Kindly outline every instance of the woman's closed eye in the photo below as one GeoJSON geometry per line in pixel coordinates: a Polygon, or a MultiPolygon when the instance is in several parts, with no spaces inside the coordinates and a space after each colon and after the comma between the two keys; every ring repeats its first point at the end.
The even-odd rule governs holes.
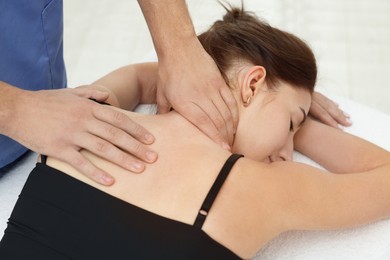
{"type": "MultiPolygon", "coordinates": [[[[298,124],[298,128],[300,128],[306,120],[306,116],[307,117],[304,109],[300,107],[299,106],[301,113],[302,111],[303,117],[302,121],[298,124]]],[[[290,121],[290,132],[294,132],[295,129],[294,128],[293,120],[291,118],[290,121]]]]}

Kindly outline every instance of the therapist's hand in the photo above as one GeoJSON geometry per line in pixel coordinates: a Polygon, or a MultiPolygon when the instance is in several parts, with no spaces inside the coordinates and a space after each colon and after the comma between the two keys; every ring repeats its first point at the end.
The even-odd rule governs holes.
{"type": "Polygon", "coordinates": [[[340,109],[339,105],[319,92],[314,92],[312,95],[312,102],[309,113],[312,117],[322,122],[323,123],[333,127],[341,129],[341,126],[351,126],[352,122],[350,120],[350,116],[340,109]]]}
{"type": "Polygon", "coordinates": [[[153,163],[157,158],[157,154],[151,151],[145,144],[152,144],[155,138],[145,129],[131,120],[125,115],[107,106],[101,105],[87,98],[91,98],[101,101],[107,100],[108,94],[100,91],[86,88],[49,90],[39,91],[22,91],[23,94],[18,97],[18,102],[13,109],[13,116],[7,131],[10,137],[18,141],[33,151],[60,159],[68,163],[91,179],[104,185],[110,185],[114,183],[113,177],[92,164],[79,150],[84,149],[135,173],[143,172],[146,162],[153,163]]]}
{"type": "Polygon", "coordinates": [[[163,113],[167,112],[172,108],[185,117],[209,137],[226,149],[230,149],[236,129],[238,121],[238,110],[236,101],[231,91],[226,84],[213,60],[203,48],[195,36],[194,39],[190,44],[181,44],[182,48],[175,49],[175,53],[171,55],[166,55],[162,58],[159,57],[158,78],[157,86],[158,86],[157,96],[158,108],[159,113],[163,113]]]}

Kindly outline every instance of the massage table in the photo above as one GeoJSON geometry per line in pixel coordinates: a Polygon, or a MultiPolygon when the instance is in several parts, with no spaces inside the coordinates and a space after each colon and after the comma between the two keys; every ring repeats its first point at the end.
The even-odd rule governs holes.
{"type": "MultiPolygon", "coordinates": [[[[382,220],[362,227],[333,231],[293,231],[284,233],[274,239],[259,251],[257,255],[254,259],[285,260],[309,260],[313,259],[318,260],[324,259],[341,260],[346,260],[350,259],[357,260],[390,260],[390,220],[382,220]]],[[[338,103],[343,110],[350,114],[354,125],[344,129],[346,131],[366,139],[390,151],[390,116],[379,111],[352,101],[348,99],[321,92],[326,95],[338,103]]],[[[3,231],[6,227],[6,223],[26,179],[36,162],[37,155],[31,151],[9,172],[0,179],[0,237],[3,237],[3,231]]],[[[316,166],[320,167],[308,158],[294,151],[294,160],[310,164],[316,166]]],[[[154,105],[142,105],[137,108],[137,112],[144,113],[154,113],[156,109],[154,105]]]]}

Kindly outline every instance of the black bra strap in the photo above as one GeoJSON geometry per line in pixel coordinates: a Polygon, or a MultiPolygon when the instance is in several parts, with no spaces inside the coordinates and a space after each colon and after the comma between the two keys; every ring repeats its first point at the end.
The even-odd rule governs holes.
{"type": "Polygon", "coordinates": [[[48,156],[46,155],[41,154],[40,157],[41,155],[41,163],[45,165],[46,165],[47,160],[48,156]]]}
{"type": "Polygon", "coordinates": [[[193,226],[201,229],[206,219],[208,213],[213,203],[226,179],[230,172],[230,171],[237,160],[241,157],[243,157],[243,155],[237,154],[232,154],[227,160],[218,175],[213,185],[209,191],[199,211],[193,226]]]}

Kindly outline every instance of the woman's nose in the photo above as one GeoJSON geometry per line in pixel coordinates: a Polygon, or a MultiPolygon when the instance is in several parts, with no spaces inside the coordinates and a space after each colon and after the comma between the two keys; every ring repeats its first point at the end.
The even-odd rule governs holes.
{"type": "Polygon", "coordinates": [[[294,145],[293,143],[293,139],[292,135],[290,136],[287,142],[282,148],[279,152],[279,157],[284,161],[292,161],[294,145]]]}

